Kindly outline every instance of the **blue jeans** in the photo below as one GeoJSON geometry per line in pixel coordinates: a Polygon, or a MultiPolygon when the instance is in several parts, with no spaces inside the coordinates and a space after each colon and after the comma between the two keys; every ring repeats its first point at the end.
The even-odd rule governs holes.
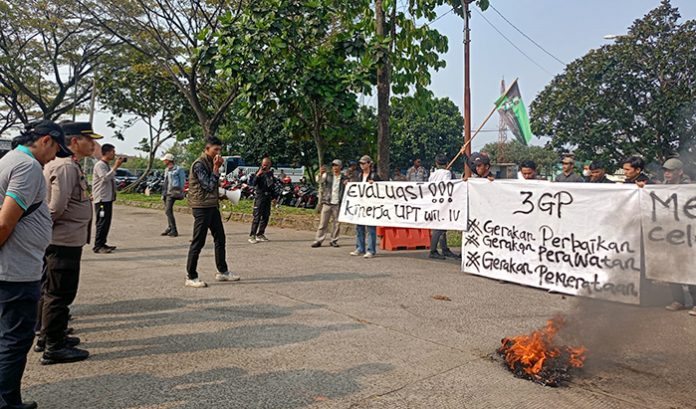
{"type": "Polygon", "coordinates": [[[30,282],[14,282],[0,281],[0,408],[14,408],[22,406],[21,391],[21,381],[27,360],[27,355],[33,343],[37,312],[37,307],[40,294],[40,281],[30,282]]]}
{"type": "Polygon", "coordinates": [[[374,254],[376,254],[376,227],[372,226],[356,225],[356,250],[361,253],[365,253],[365,230],[367,229],[368,236],[367,241],[367,252],[374,254]]]}

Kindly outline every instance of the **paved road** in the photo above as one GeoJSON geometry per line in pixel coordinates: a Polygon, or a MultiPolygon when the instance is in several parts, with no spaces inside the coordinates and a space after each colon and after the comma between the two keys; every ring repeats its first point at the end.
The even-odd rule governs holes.
{"type": "Polygon", "coordinates": [[[270,243],[247,244],[247,225],[226,224],[230,265],[244,277],[240,283],[215,283],[211,242],[202,254],[201,276],[212,284],[206,289],[183,288],[184,267],[192,222],[189,215],[178,215],[182,237],[159,238],[165,217],[158,211],[117,206],[110,244],[120,247],[110,255],[85,254],[80,292],[74,308],[74,325],[93,357],[82,363],[41,367],[38,354],[32,352],[25,378],[25,398],[37,400],[43,408],[135,408],[140,409],[227,408],[696,408],[696,318],[655,308],[641,308],[582,300],[462,274],[457,263],[430,261],[423,252],[381,253],[372,261],[348,256],[352,240],[346,237],[341,248],[309,248],[313,234],[293,230],[269,229],[270,243]],[[492,355],[502,337],[530,332],[558,312],[580,322],[567,337],[590,347],[588,369],[567,388],[548,388],[511,376],[492,355]],[[452,301],[433,300],[434,295],[447,295],[452,301]]]}

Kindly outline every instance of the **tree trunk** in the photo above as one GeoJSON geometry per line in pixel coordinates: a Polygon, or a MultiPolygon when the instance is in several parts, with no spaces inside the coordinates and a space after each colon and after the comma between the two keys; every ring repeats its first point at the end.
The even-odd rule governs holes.
{"type": "MultiPolygon", "coordinates": [[[[377,113],[378,125],[378,135],[377,139],[378,149],[378,172],[381,178],[385,180],[389,180],[390,156],[390,136],[389,123],[390,109],[389,105],[390,93],[390,75],[389,50],[380,45],[383,53],[377,68],[378,115],[377,113]]],[[[383,5],[383,0],[375,0],[376,13],[376,21],[375,28],[378,38],[383,38],[385,34],[385,25],[383,5]]]]}

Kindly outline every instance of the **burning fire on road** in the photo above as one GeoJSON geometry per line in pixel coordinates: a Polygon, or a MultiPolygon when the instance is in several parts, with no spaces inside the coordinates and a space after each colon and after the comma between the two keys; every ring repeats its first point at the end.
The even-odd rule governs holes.
{"type": "Polygon", "coordinates": [[[523,335],[502,339],[502,346],[496,351],[505,361],[506,367],[518,377],[526,379],[548,386],[561,386],[569,381],[574,370],[582,367],[586,358],[586,348],[582,346],[575,347],[554,345],[554,339],[559,331],[565,324],[565,318],[561,315],[547,321],[546,326],[527,335],[523,335]]]}

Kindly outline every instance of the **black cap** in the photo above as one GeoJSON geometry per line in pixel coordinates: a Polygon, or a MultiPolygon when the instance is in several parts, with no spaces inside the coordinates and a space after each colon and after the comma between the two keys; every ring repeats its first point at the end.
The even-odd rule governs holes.
{"type": "Polygon", "coordinates": [[[490,165],[490,159],[487,155],[477,152],[473,152],[469,160],[470,165],[473,170],[476,166],[480,164],[486,165],[490,165]]]}
{"type": "Polygon", "coordinates": [[[46,120],[37,120],[28,123],[25,127],[25,132],[34,134],[42,137],[48,135],[59,145],[60,149],[56,156],[62,158],[69,157],[73,155],[72,151],[67,147],[63,130],[60,126],[52,121],[46,120]]]}
{"type": "Polygon", "coordinates": [[[87,136],[93,139],[101,139],[104,137],[102,135],[96,134],[93,130],[92,124],[89,122],[77,122],[67,121],[60,124],[60,125],[65,135],[72,136],[72,135],[87,136]]]}

